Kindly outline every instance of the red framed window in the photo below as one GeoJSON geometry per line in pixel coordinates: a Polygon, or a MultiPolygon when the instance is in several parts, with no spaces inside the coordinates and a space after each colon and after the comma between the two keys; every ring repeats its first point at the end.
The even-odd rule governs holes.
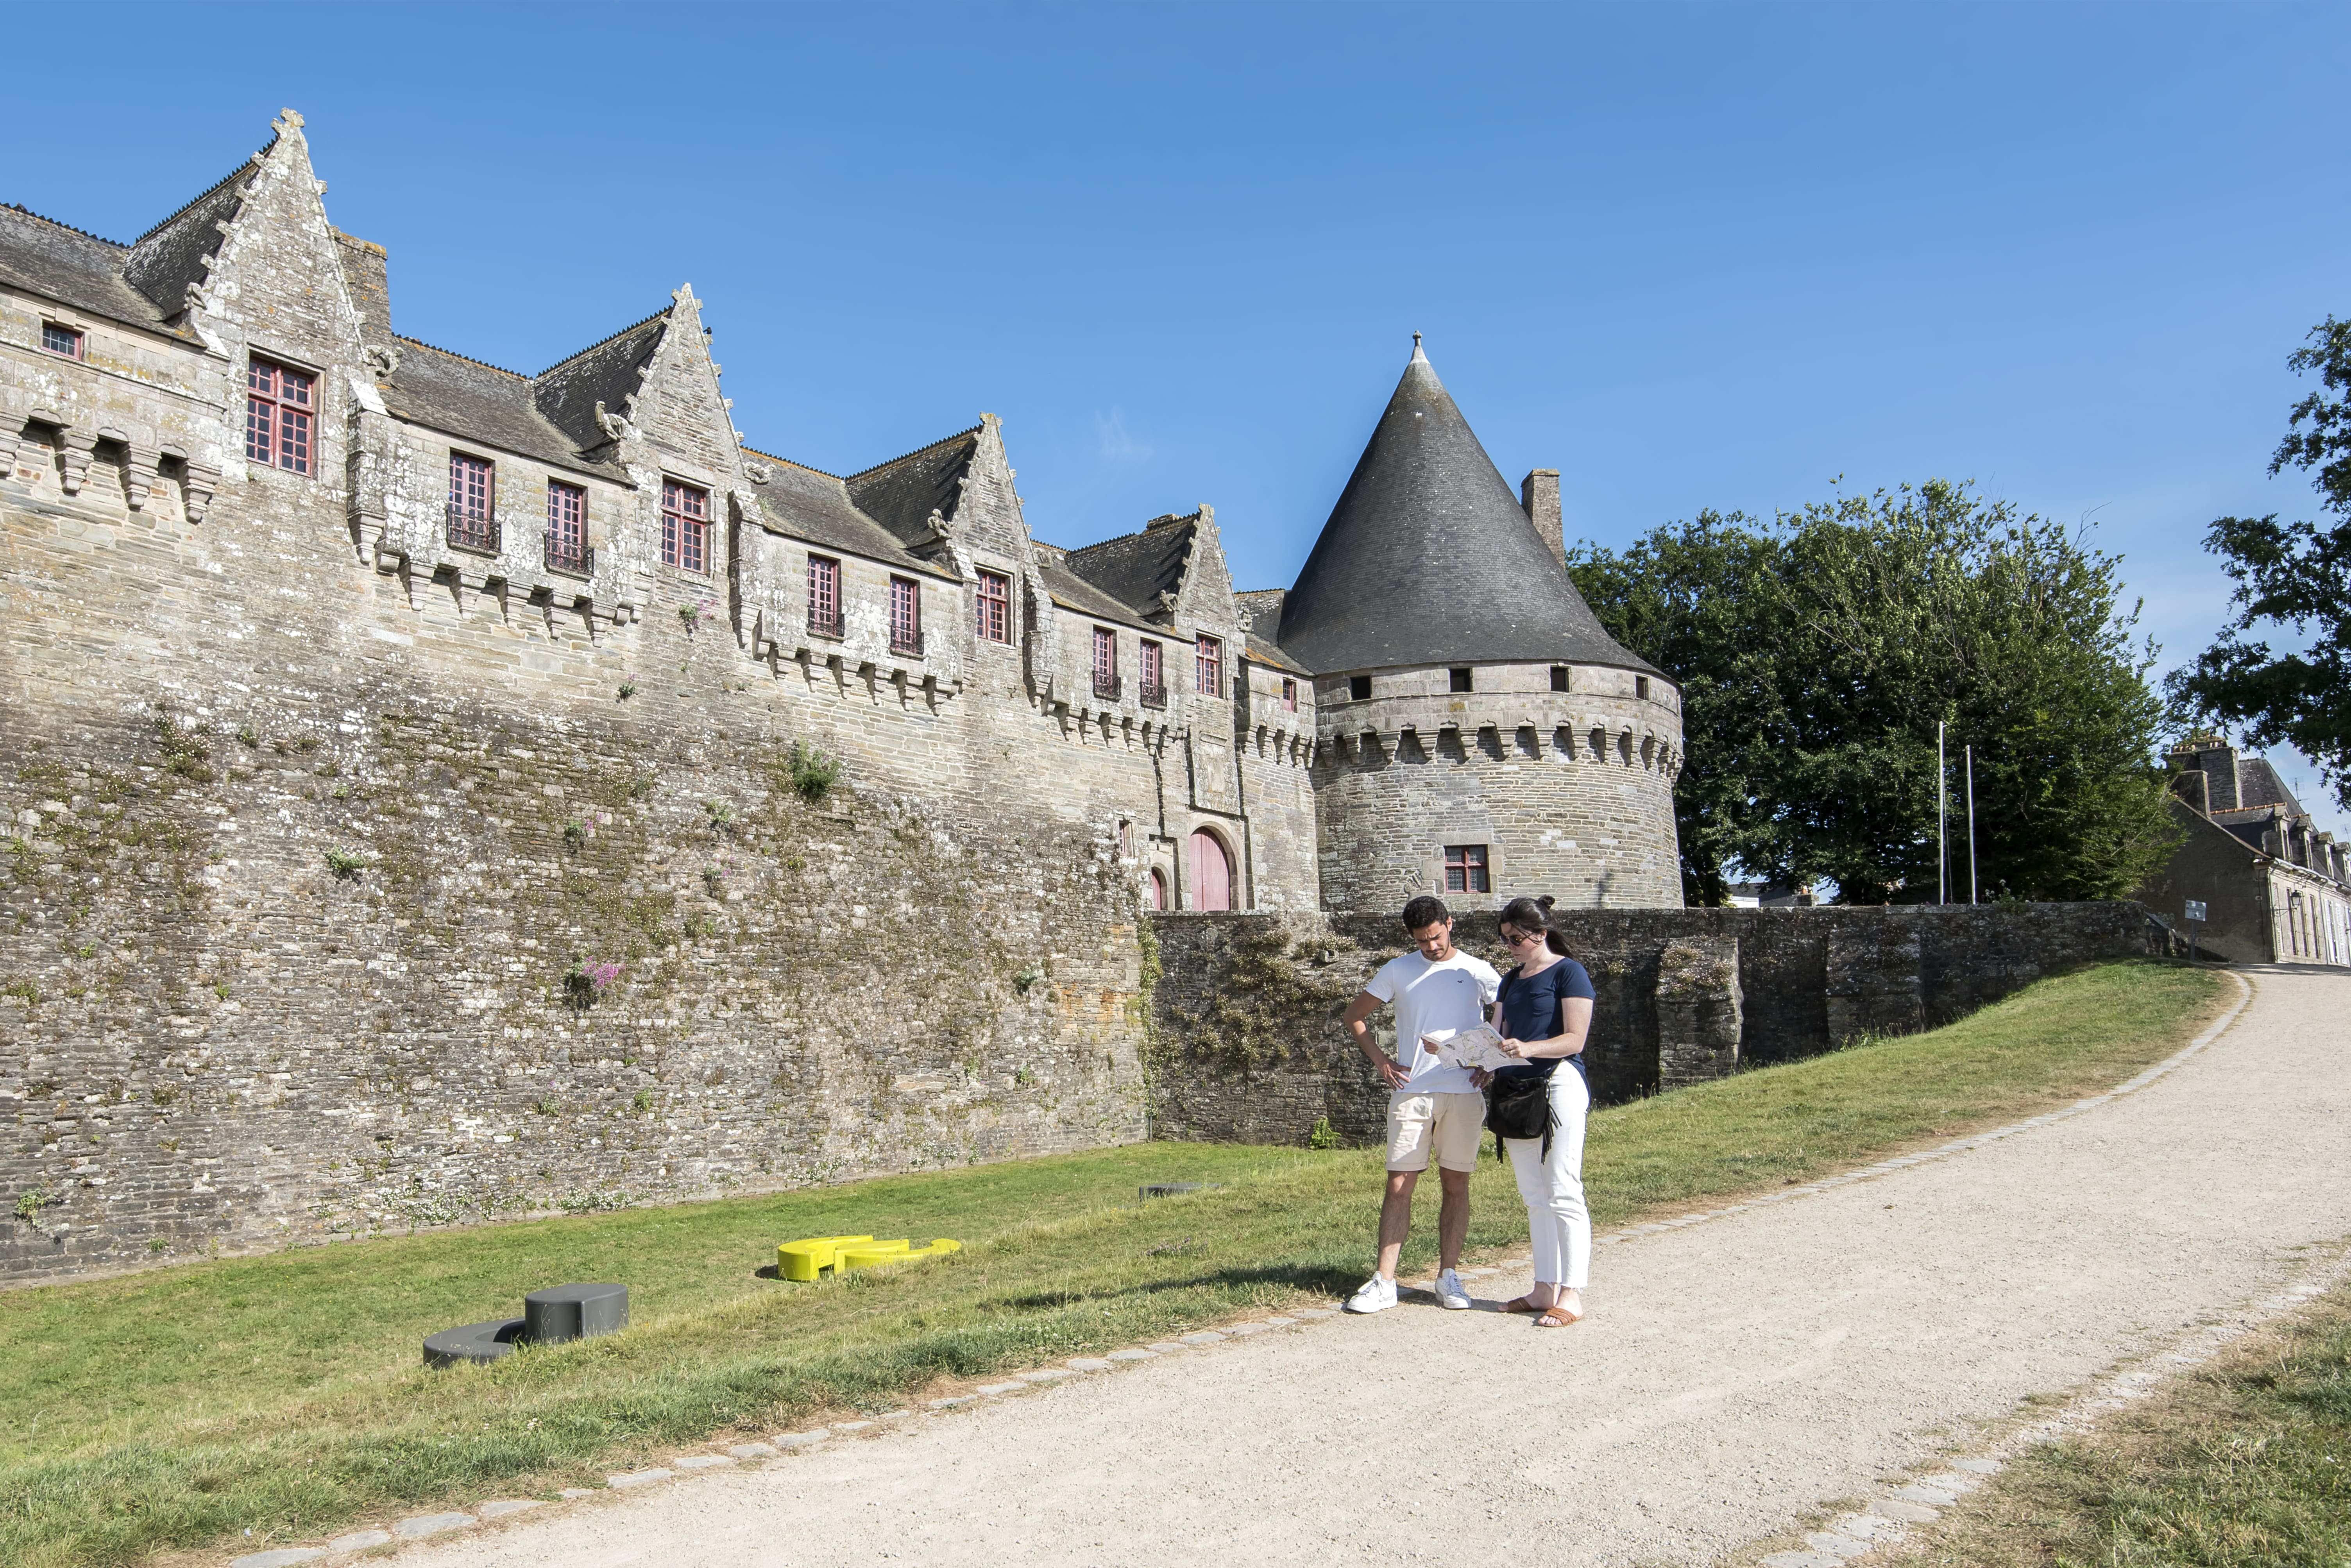
{"type": "Polygon", "coordinates": [[[494,465],[488,461],[453,452],[450,456],[449,486],[446,519],[449,543],[469,549],[493,550],[498,549],[494,504],[494,465]]]}
{"type": "Polygon", "coordinates": [[[919,656],[923,650],[920,619],[920,586],[912,579],[893,575],[890,580],[890,636],[892,652],[919,656]]]}
{"type": "Polygon", "coordinates": [[[77,360],[83,359],[83,335],[79,330],[56,323],[44,322],[42,328],[42,346],[46,351],[77,360]]]}
{"type": "Polygon", "coordinates": [[[311,474],[313,377],[258,358],[249,361],[246,452],[250,460],[304,475],[311,474]]]}
{"type": "Polygon", "coordinates": [[[1120,695],[1120,680],[1118,669],[1116,634],[1113,629],[1096,626],[1092,632],[1092,678],[1094,693],[1098,697],[1115,698],[1120,695]]]}
{"type": "Polygon", "coordinates": [[[1446,847],[1446,889],[1449,892],[1470,893],[1490,893],[1487,845],[1466,845],[1446,847]]]}
{"type": "Polygon", "coordinates": [[[1197,639],[1196,649],[1196,672],[1197,689],[1204,695],[1220,697],[1223,694],[1222,652],[1220,640],[1201,634],[1197,639]]]}
{"type": "Polygon", "coordinates": [[[1281,683],[1281,704],[1284,710],[1295,713],[1297,706],[1297,685],[1294,679],[1285,677],[1281,683]]]}
{"type": "Polygon", "coordinates": [[[1009,643],[1010,612],[1009,579],[1001,574],[982,570],[978,573],[977,607],[978,636],[983,640],[999,643],[1009,643]]]}
{"type": "Polygon", "coordinates": [[[844,620],[841,590],[841,565],[838,559],[811,555],[808,561],[808,608],[810,631],[814,634],[839,638],[844,634],[844,620]]]}
{"type": "Polygon", "coordinates": [[[1140,677],[1142,685],[1141,700],[1147,706],[1165,707],[1166,700],[1164,672],[1164,656],[1162,643],[1145,639],[1140,645],[1140,677]]]}
{"type": "Polygon", "coordinates": [[[663,489],[662,564],[690,572],[707,574],[708,495],[699,487],[664,479],[663,489]]]}
{"type": "Polygon", "coordinates": [[[548,515],[545,545],[546,563],[549,569],[583,574],[590,571],[590,556],[585,538],[584,523],[586,493],[583,487],[550,479],[548,488],[548,515]]]}

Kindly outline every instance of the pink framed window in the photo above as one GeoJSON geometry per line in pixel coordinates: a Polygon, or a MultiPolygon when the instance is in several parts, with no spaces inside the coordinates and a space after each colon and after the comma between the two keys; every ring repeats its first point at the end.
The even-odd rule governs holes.
{"type": "Polygon", "coordinates": [[[892,653],[918,656],[924,651],[920,620],[920,586],[912,579],[893,575],[890,580],[890,637],[892,653]]]}
{"type": "Polygon", "coordinates": [[[844,635],[844,621],[841,593],[841,566],[838,559],[811,555],[808,562],[808,608],[810,631],[814,634],[836,638],[844,635]]]}
{"type": "Polygon", "coordinates": [[[42,347],[46,351],[78,361],[83,358],[83,335],[79,330],[55,323],[44,322],[42,329],[42,347]]]}
{"type": "Polygon", "coordinates": [[[1281,704],[1284,710],[1295,713],[1297,706],[1297,685],[1294,679],[1285,677],[1281,683],[1281,704]]]}
{"type": "Polygon", "coordinates": [[[1468,845],[1446,847],[1446,888],[1447,892],[1490,893],[1487,845],[1468,845]]]}
{"type": "Polygon", "coordinates": [[[1220,697],[1223,694],[1222,652],[1219,640],[1205,635],[1197,637],[1196,651],[1196,671],[1197,690],[1205,695],[1220,697]]]}
{"type": "Polygon", "coordinates": [[[1162,644],[1155,641],[1145,640],[1140,643],[1140,676],[1142,686],[1140,699],[1144,706],[1165,707],[1167,702],[1164,673],[1164,653],[1162,644]]]}
{"type": "Polygon", "coordinates": [[[1116,634],[1111,628],[1096,627],[1092,632],[1092,682],[1094,694],[1099,697],[1114,699],[1121,695],[1121,685],[1117,664],[1116,634]]]}
{"type": "Polygon", "coordinates": [[[978,636],[983,640],[1002,643],[1010,642],[1009,579],[1004,575],[983,570],[978,573],[977,606],[978,636]]]}
{"type": "Polygon", "coordinates": [[[449,484],[446,521],[450,544],[474,549],[495,550],[498,549],[494,504],[494,466],[491,462],[454,452],[450,455],[449,484]]]}
{"type": "Polygon", "coordinates": [[[586,495],[584,487],[550,480],[548,488],[548,516],[545,540],[546,564],[550,570],[585,575],[591,570],[591,559],[585,538],[584,523],[586,495]]]}
{"type": "Polygon", "coordinates": [[[246,453],[250,460],[303,475],[311,474],[311,429],[314,378],[256,357],[249,361],[246,453]]]}
{"type": "Polygon", "coordinates": [[[698,487],[665,479],[663,487],[662,563],[688,572],[707,574],[708,494],[698,487]]]}

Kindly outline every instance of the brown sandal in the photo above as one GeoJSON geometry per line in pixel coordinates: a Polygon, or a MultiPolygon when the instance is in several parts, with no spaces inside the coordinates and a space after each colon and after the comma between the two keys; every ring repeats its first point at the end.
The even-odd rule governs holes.
{"type": "Polygon", "coordinates": [[[1506,1313],[1531,1314],[1541,1313],[1549,1310],[1532,1304],[1530,1296],[1523,1295],[1502,1304],[1500,1310],[1506,1313]]]}
{"type": "Polygon", "coordinates": [[[1580,1312],[1569,1312],[1562,1308],[1555,1306],[1545,1311],[1536,1320],[1533,1325],[1538,1328],[1554,1328],[1570,1326],[1583,1320],[1583,1314],[1580,1312]]]}

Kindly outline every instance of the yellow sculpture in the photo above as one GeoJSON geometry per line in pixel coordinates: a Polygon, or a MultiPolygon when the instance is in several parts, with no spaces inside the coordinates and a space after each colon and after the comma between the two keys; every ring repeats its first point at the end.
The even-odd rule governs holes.
{"type": "Polygon", "coordinates": [[[877,1240],[868,1234],[801,1239],[778,1245],[778,1277],[799,1281],[816,1281],[827,1267],[832,1269],[836,1276],[859,1269],[939,1257],[959,1250],[960,1242],[940,1238],[917,1249],[906,1239],[877,1240]]]}

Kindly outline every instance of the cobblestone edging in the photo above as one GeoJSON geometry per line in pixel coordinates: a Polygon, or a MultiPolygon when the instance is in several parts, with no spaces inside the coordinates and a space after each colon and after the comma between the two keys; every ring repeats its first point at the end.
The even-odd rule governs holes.
{"type": "MultiPolygon", "coordinates": [[[[774,1459],[843,1437],[882,1435],[910,1423],[1134,1364],[1272,1332],[1293,1332],[1343,1317],[1338,1310],[1309,1307],[1034,1369],[911,1407],[730,1446],[683,1451],[663,1465],[610,1475],[603,1487],[563,1488],[559,1499],[569,1501],[676,1480],[697,1471],[774,1459]]],[[[1955,1459],[1949,1470],[1909,1482],[1806,1537],[1807,1551],[1775,1553],[1761,1560],[1766,1568],[1828,1568],[1905,1539],[1909,1525],[1930,1522],[1959,1496],[2003,1467],[1997,1458],[1955,1459]]],[[[2157,1082],[2205,1049],[2233,1023],[2252,999],[2252,986],[2231,972],[2241,989],[2236,1002],[2189,1044],[2112,1091],[2026,1121],[1725,1207],[1597,1236],[1594,1245],[1615,1244],[1879,1176],[1970,1150],[2085,1112],[2157,1082]]],[[[235,1557],[228,1568],[283,1568],[466,1528],[541,1505],[532,1500],[499,1500],[465,1512],[423,1515],[339,1537],[321,1545],[280,1547],[235,1557]]],[[[2181,1343],[2161,1358],[2176,1371],[2202,1363],[2240,1334],[2325,1291],[2351,1263],[2339,1260],[2325,1272],[2181,1343]]],[[[2009,1438],[1996,1451],[2006,1456],[2091,1420],[2147,1393],[2171,1374],[2130,1371],[2104,1381],[2059,1414],[2009,1438]]],[[[1523,1254],[1458,1272],[1468,1281],[1531,1266],[1531,1257],[1523,1254]]],[[[1433,1281],[1400,1281],[1404,1289],[1428,1295],[1433,1281]]]]}

